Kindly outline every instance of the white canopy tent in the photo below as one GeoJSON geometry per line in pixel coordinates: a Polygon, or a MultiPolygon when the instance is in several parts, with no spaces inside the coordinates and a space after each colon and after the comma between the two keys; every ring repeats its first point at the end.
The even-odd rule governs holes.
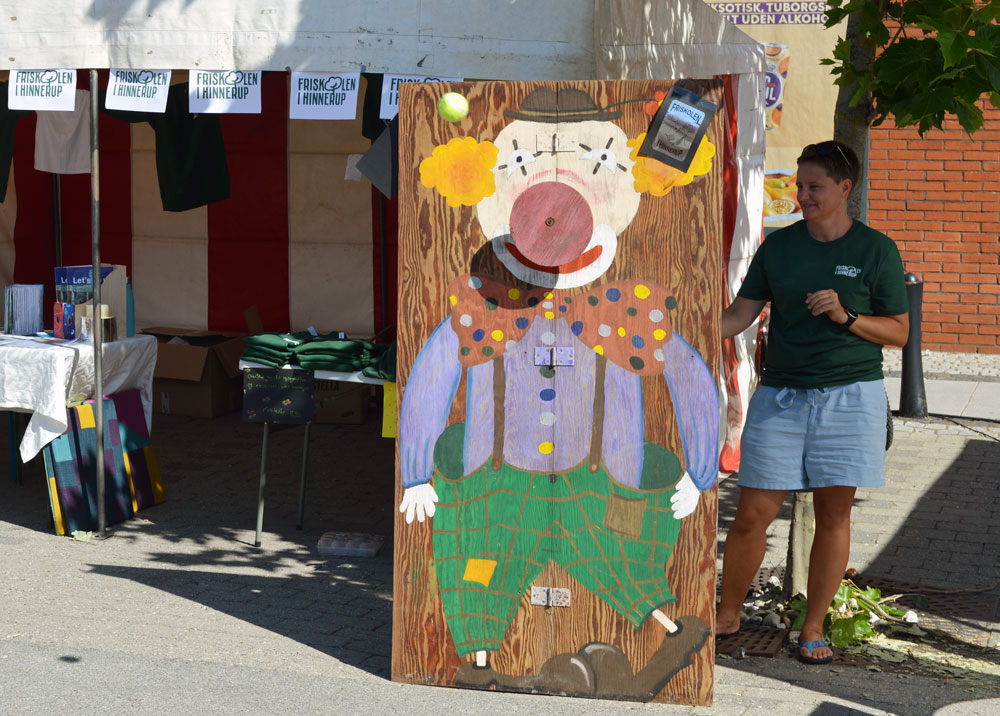
{"type": "MultiPolygon", "coordinates": [[[[0,70],[64,68],[91,69],[114,68],[192,70],[200,69],[358,71],[507,80],[551,80],[697,78],[731,74],[738,112],[738,130],[733,154],[739,178],[739,196],[728,273],[730,301],[761,236],[764,139],[762,90],[765,65],[763,48],[698,0],[507,0],[458,4],[444,0],[368,0],[362,3],[329,3],[316,0],[49,0],[44,3],[0,2],[0,70]]],[[[737,347],[742,418],[751,375],[752,331],[737,347]]],[[[9,283],[13,273],[13,245],[10,236],[0,236],[0,279],[9,283]]]]}

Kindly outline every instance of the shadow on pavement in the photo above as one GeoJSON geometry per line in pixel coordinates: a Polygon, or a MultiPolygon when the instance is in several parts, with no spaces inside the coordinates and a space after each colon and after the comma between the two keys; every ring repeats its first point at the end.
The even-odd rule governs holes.
{"type": "MultiPolygon", "coordinates": [[[[965,702],[973,709],[978,700],[1000,698],[1000,659],[998,626],[1000,612],[1000,531],[1000,442],[988,435],[965,438],[959,448],[936,458],[926,456],[935,434],[897,434],[897,442],[887,457],[887,489],[859,492],[854,515],[855,529],[878,536],[857,583],[880,587],[884,596],[902,593],[901,606],[918,610],[928,639],[916,639],[899,664],[841,657],[830,667],[804,667],[796,662],[789,646],[776,658],[719,659],[720,665],[767,677],[881,710],[926,716],[950,705],[965,702]],[[904,687],[887,699],[885,689],[875,687],[873,679],[897,676],[903,685],[917,674],[932,678],[936,688],[914,702],[904,687]],[[876,675],[866,670],[871,667],[887,673],[876,675]],[[866,689],[864,678],[873,682],[866,689]]],[[[739,492],[734,480],[725,480],[719,490],[720,547],[735,512],[739,492]]],[[[769,559],[785,552],[791,499],[787,500],[776,521],[779,538],[769,540],[769,559]]],[[[838,703],[825,703],[811,713],[833,715],[853,712],[838,703]]]]}
{"type": "MultiPolygon", "coordinates": [[[[155,414],[152,441],[164,480],[167,501],[111,528],[115,542],[133,541],[129,564],[88,561],[90,574],[128,580],[174,595],[263,628],[379,676],[388,677],[391,652],[394,441],[382,438],[379,410],[364,425],[313,425],[303,531],[296,530],[303,429],[271,430],[262,548],[253,548],[261,449],[262,425],[247,424],[235,413],[211,420],[155,414]],[[315,547],[320,536],[329,530],[381,534],[386,540],[376,557],[324,556],[315,547]]],[[[41,457],[24,467],[21,487],[9,482],[0,483],[0,520],[46,534],[52,532],[41,457]]],[[[7,464],[6,439],[0,457],[7,464]]]]}

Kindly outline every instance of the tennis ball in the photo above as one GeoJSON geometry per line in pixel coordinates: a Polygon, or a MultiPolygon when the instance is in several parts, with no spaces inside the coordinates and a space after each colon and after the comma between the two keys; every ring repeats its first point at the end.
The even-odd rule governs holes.
{"type": "Polygon", "coordinates": [[[447,92],[439,99],[437,107],[440,114],[444,119],[450,122],[456,122],[465,118],[469,111],[469,104],[465,97],[460,94],[452,92],[447,92]]]}

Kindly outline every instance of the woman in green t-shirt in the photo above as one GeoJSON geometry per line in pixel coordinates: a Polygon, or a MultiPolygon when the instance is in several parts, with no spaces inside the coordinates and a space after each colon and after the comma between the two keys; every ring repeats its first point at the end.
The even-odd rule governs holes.
{"type": "Polygon", "coordinates": [[[828,141],[807,146],[798,160],[797,195],[804,220],[770,234],[756,253],[737,297],[721,316],[722,338],[735,336],[751,325],[769,301],[771,305],[769,348],[760,384],[751,399],[741,445],[739,506],[725,543],[722,594],[717,617],[717,637],[739,631],[741,605],[764,557],[767,529],[778,512],[788,490],[813,490],[816,524],[808,580],[809,605],[801,633],[799,659],[809,664],[828,663],[834,654],[821,634],[824,617],[847,567],[850,545],[850,513],[857,487],[872,487],[884,484],[885,394],[882,378],[882,345],[903,346],[908,336],[908,306],[899,251],[890,238],[847,216],[848,199],[859,178],[859,163],[853,151],[844,143],[828,141]]]}

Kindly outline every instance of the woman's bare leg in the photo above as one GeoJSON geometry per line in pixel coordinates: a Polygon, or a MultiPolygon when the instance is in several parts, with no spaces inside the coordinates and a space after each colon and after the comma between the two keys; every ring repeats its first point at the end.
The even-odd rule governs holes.
{"type": "MultiPolygon", "coordinates": [[[[832,486],[814,489],[814,508],[816,520],[816,529],[810,556],[808,583],[808,604],[806,617],[802,627],[800,642],[822,639],[822,626],[827,611],[840,585],[848,563],[850,550],[850,517],[856,488],[851,486],[832,486]]],[[[833,654],[829,648],[820,648],[812,651],[811,656],[822,659],[833,654]]]]}
{"type": "Polygon", "coordinates": [[[766,548],[766,531],[780,509],[785,497],[785,491],[741,487],[737,512],[728,532],[724,547],[721,599],[716,618],[716,634],[724,634],[736,631],[740,624],[740,610],[749,588],[761,565],[766,548]]]}

